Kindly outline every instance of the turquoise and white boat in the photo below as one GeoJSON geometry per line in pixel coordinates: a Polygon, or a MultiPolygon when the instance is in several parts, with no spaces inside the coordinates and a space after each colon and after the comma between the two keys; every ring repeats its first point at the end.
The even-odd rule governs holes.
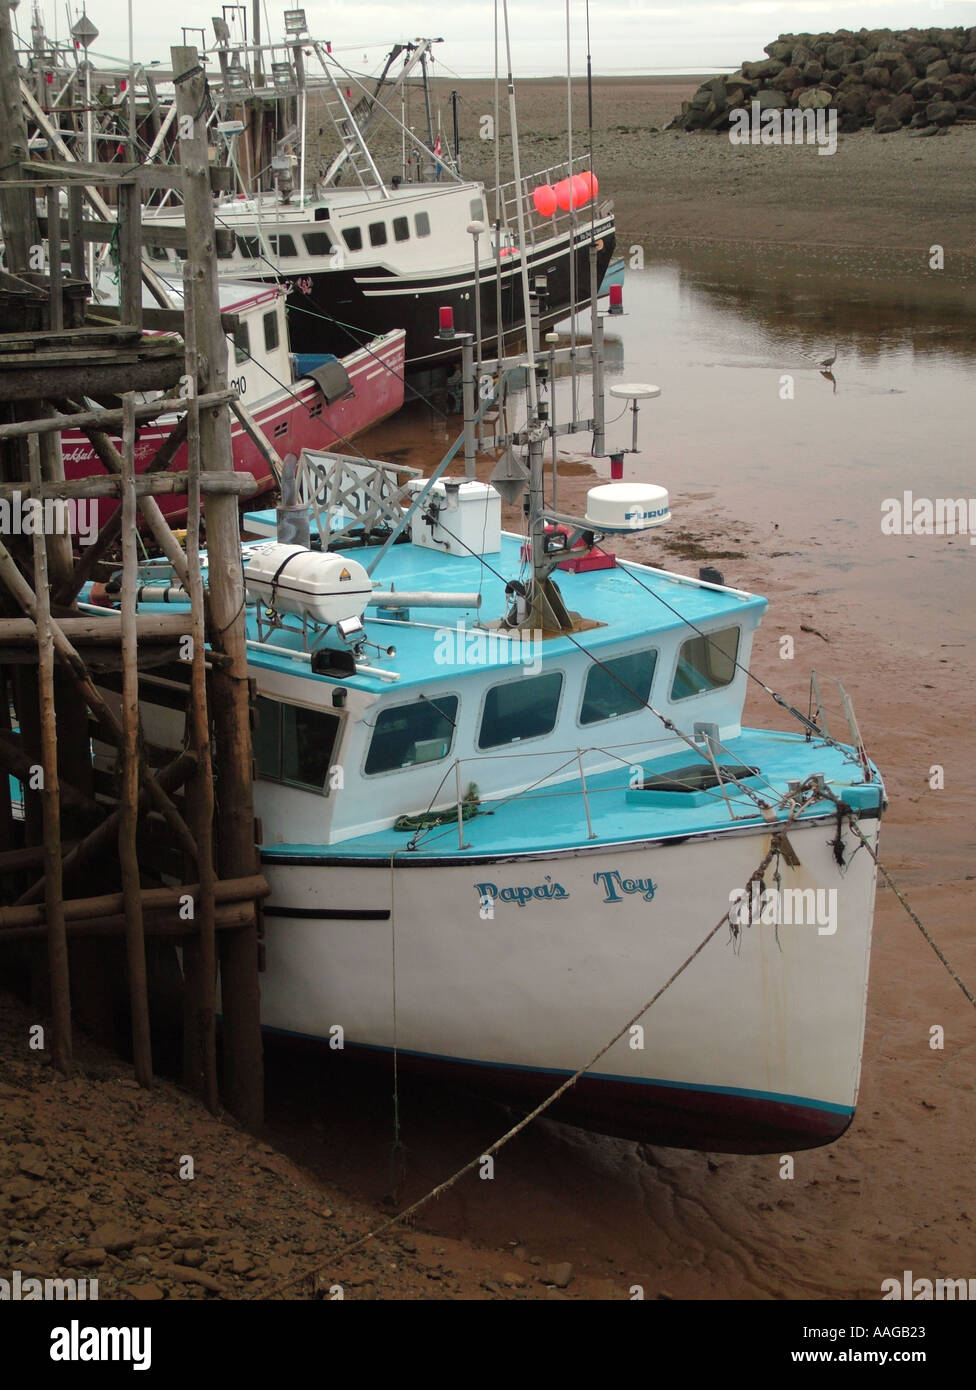
{"type": "MultiPolygon", "coordinates": [[[[851,826],[876,847],[885,794],[850,715],[850,742],[829,735],[819,696],[793,732],[742,726],[752,646],[767,600],[732,587],[612,557],[612,538],[666,523],[669,504],[664,488],[618,482],[591,488],[584,517],[565,516],[544,501],[542,449],[550,431],[539,364],[532,363],[529,426],[511,434],[494,476],[507,496],[527,492],[525,536],[501,532],[499,490],[471,476],[419,478],[385,463],[324,455],[305,459],[306,496],[246,519],[257,540],[242,547],[249,607],[249,664],[256,690],[256,803],[270,897],[264,906],[263,1026],[280,1033],[384,1051],[512,1098],[540,1099],[595,1055],[724,922],[655,1003],[560,1100],[554,1116],[636,1140],[713,1150],[775,1153],[834,1141],[852,1122],[860,1078],[876,869],[851,826]],[[302,527],[311,500],[312,540],[302,527]]],[[[181,742],[182,717],[159,706],[145,711],[154,742],[181,742]]],[[[633,401],[657,388],[622,387],[633,401]]]]}

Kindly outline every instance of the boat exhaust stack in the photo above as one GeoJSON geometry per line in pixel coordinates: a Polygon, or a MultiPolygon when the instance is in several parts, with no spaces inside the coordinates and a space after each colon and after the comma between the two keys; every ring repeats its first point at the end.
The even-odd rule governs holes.
{"type": "Polygon", "coordinates": [[[280,501],[276,509],[276,539],[280,544],[310,546],[308,506],[298,502],[298,461],[294,454],[288,454],[283,461],[282,468],[280,501]]]}

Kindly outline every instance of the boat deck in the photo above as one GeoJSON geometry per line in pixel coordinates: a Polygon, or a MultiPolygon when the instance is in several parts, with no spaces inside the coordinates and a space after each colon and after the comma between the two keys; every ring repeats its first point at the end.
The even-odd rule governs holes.
{"type": "MultiPolygon", "coordinates": [[[[319,859],[331,861],[385,861],[396,853],[398,866],[441,858],[475,860],[509,855],[539,857],[568,850],[656,840],[676,840],[738,829],[754,830],[766,823],[761,809],[741,786],[688,791],[631,788],[633,768],[622,748],[620,768],[584,777],[593,841],[580,836],[587,818],[581,777],[552,784],[557,765],[576,763],[576,751],[538,756],[539,776],[546,784],[483,802],[477,814],[463,822],[463,848],[459,847],[458,820],[419,830],[401,831],[389,828],[330,844],[264,844],[261,855],[270,862],[319,859]]],[[[737,762],[760,771],[743,782],[769,806],[778,822],[788,819],[789,807],[775,805],[788,793],[789,785],[816,773],[822,775],[830,791],[860,814],[877,813],[882,807],[884,791],[878,774],[866,784],[853,751],[791,733],[745,728],[740,736],[727,741],[718,766],[737,762]]],[[[697,764],[691,748],[644,765],[647,781],[697,764]]],[[[803,812],[803,820],[834,814],[834,803],[825,798],[803,812]]],[[[503,755],[518,760],[520,776],[530,779],[532,755],[524,751],[503,755]]],[[[478,769],[461,764],[462,795],[478,769]]],[[[453,784],[453,763],[446,775],[453,784]]]]}

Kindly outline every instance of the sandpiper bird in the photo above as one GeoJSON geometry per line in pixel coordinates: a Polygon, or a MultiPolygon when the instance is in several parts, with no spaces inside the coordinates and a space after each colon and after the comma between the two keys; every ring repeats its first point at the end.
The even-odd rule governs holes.
{"type": "Polygon", "coordinates": [[[829,356],[822,360],[819,364],[822,369],[829,370],[834,364],[837,357],[837,346],[835,345],[833,353],[829,356]]]}

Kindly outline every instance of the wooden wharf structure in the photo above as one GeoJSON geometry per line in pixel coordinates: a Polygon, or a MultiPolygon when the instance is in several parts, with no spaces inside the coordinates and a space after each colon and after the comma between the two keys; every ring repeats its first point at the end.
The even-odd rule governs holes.
{"type": "Polygon", "coordinates": [[[0,274],[0,515],[27,499],[70,504],[99,495],[121,501],[90,546],[74,548],[70,534],[21,534],[0,525],[0,975],[25,968],[50,1017],[52,1062],[61,1073],[72,1072],[72,1019],[99,1029],[118,1004],[106,992],[106,963],[124,942],[125,989],[135,1076],[147,1088],[153,1079],[147,956],[163,942],[182,946],[183,1076],[215,1111],[220,1101],[248,1127],[262,1123],[263,1091],[259,1006],[260,910],[267,891],[257,851],[238,501],[254,484],[233,469],[225,332],[217,292],[215,231],[205,121],[206,81],[194,47],[173,48],[180,164],[158,170],[30,157],[8,1],[0,0],[0,215],[7,266],[0,274]],[[141,190],[159,176],[176,183],[186,208],[185,315],[142,308],[141,190]],[[116,241],[120,279],[117,323],[86,313],[85,242],[104,235],[100,188],[110,190],[119,212],[116,241]],[[190,612],[146,616],[137,612],[139,519],[189,595],[190,612]],[[140,691],[149,685],[185,714],[185,744],[178,756],[164,755],[140,720],[140,691]],[[59,431],[82,428],[98,454],[107,476],[65,482],[59,431]],[[79,602],[79,592],[122,547],[121,613],[101,613],[79,602]],[[138,423],[178,411],[180,419],[142,475],[134,471],[138,423]],[[190,502],[184,550],[165,522],[155,498],[172,489],[187,493],[190,502]],[[218,975],[223,1046],[222,1094],[219,1099],[216,1033],[218,975]],[[91,751],[102,744],[114,749],[115,773],[101,772],[91,751]],[[185,473],[166,472],[184,440],[189,451],[185,473]],[[24,814],[15,817],[8,778],[20,780],[24,814]],[[201,510],[206,524],[207,584],[200,573],[201,510]],[[120,401],[103,408],[82,407],[84,397],[120,401]],[[159,391],[159,399],[137,403],[136,393],[159,391]]]}

